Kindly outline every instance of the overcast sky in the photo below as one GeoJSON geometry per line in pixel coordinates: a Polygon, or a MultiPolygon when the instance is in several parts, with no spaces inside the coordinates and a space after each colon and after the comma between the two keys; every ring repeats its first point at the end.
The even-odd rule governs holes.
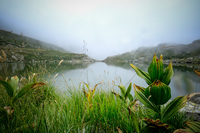
{"type": "Polygon", "coordinates": [[[68,50],[73,52],[82,53],[84,44],[83,39],[87,43],[86,48],[89,50],[85,53],[91,57],[97,59],[103,59],[109,56],[119,54],[133,50],[141,46],[154,46],[160,43],[166,42],[167,43],[185,43],[183,44],[191,43],[193,40],[200,39],[200,0],[0,0],[0,29],[11,31],[19,34],[22,32],[24,36],[27,36],[55,44],[68,50]]]}

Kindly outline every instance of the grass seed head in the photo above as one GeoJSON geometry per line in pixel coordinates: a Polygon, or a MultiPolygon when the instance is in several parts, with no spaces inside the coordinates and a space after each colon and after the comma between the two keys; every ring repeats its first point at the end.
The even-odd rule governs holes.
{"type": "Polygon", "coordinates": [[[63,58],[59,63],[58,66],[63,62],[63,58]]]}
{"type": "Polygon", "coordinates": [[[6,58],[6,55],[4,51],[2,50],[3,59],[5,62],[6,58]]]}

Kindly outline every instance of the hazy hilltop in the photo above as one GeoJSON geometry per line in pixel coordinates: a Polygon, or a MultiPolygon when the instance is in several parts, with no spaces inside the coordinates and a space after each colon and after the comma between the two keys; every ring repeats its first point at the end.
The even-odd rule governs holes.
{"type": "Polygon", "coordinates": [[[0,30],[0,42],[1,46],[5,46],[12,45],[13,47],[26,48],[24,47],[28,48],[39,49],[44,49],[55,50],[64,52],[68,52],[67,51],[59,47],[52,44],[48,43],[38,40],[34,39],[29,37],[23,36],[23,33],[19,34],[12,33],[12,31],[8,32],[10,31],[0,30]]]}
{"type": "Polygon", "coordinates": [[[167,63],[170,60],[176,63],[199,63],[200,61],[200,40],[196,40],[189,44],[175,44],[163,43],[158,45],[154,47],[141,47],[136,50],[130,51],[132,52],[127,52],[123,54],[110,57],[107,58],[103,61],[108,62],[149,62],[149,60],[151,60],[155,52],[159,57],[162,53],[163,57],[163,58],[167,63]]]}
{"type": "MultiPolygon", "coordinates": [[[[87,55],[83,54],[78,54],[72,53],[59,47],[52,44],[48,43],[38,40],[29,37],[23,36],[22,32],[20,35],[8,31],[2,30],[0,30],[0,48],[2,51],[3,49],[6,54],[7,58],[7,62],[20,61],[54,61],[64,59],[65,61],[74,62],[80,62],[85,61],[89,62],[94,60],[90,58],[87,55]]],[[[1,50],[0,54],[1,58],[3,56],[1,50]]]]}

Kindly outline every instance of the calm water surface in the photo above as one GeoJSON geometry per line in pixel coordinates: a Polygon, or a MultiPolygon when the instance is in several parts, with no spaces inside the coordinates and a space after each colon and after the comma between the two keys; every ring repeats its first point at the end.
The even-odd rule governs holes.
{"type": "MultiPolygon", "coordinates": [[[[38,65],[26,64],[21,62],[19,63],[9,63],[5,66],[0,65],[0,77],[7,76],[12,76],[14,75],[23,76],[23,74],[30,70],[28,66],[32,66],[39,67],[37,66],[48,67],[46,68],[52,71],[50,78],[48,75],[46,80],[51,80],[53,85],[57,87],[60,91],[67,91],[68,87],[73,87],[77,89],[82,89],[83,82],[88,83],[92,88],[95,84],[102,83],[96,88],[103,90],[113,89],[117,92],[120,90],[114,84],[118,85],[122,84],[128,86],[130,82],[143,87],[148,87],[145,81],[136,75],[135,71],[131,68],[129,64],[113,65],[108,65],[102,62],[97,62],[89,65],[87,64],[74,64],[64,63],[57,67],[58,68],[54,71],[57,64],[42,64],[38,65]],[[53,76],[58,75],[55,77],[53,76]]],[[[174,75],[171,81],[170,85],[172,93],[172,98],[174,98],[181,95],[185,95],[194,92],[200,92],[200,77],[194,73],[193,68],[179,67],[173,67],[174,75]]],[[[135,64],[136,66],[145,71],[147,71],[148,65],[135,64]]],[[[133,89],[131,93],[133,94],[133,89]]]]}

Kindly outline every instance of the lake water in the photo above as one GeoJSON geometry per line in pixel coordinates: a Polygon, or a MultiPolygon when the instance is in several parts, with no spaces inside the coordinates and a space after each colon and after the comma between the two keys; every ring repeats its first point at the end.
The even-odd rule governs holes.
{"type": "MultiPolygon", "coordinates": [[[[36,65],[28,64],[21,62],[16,63],[8,63],[4,66],[0,65],[0,77],[18,75],[20,78],[25,72],[30,70],[29,66],[37,67],[39,66],[46,67],[52,72],[50,77],[47,76],[47,80],[52,81],[52,84],[62,91],[67,91],[68,87],[73,87],[77,89],[82,89],[83,82],[88,83],[91,88],[96,84],[101,83],[96,89],[106,90],[111,89],[117,92],[119,91],[118,87],[113,84],[119,85],[122,84],[127,87],[131,81],[134,84],[144,87],[148,87],[145,81],[136,75],[135,71],[131,68],[129,64],[108,65],[108,64],[102,62],[98,62],[91,64],[76,64],[64,63],[56,68],[57,64],[42,64],[36,65]]],[[[193,92],[200,92],[200,76],[196,75],[192,68],[182,67],[174,67],[174,75],[172,79],[170,84],[172,96],[172,98],[183,95],[186,95],[193,92]]],[[[147,72],[148,65],[144,65],[134,64],[139,68],[147,72]]],[[[133,94],[133,90],[130,92],[133,94]]]]}

